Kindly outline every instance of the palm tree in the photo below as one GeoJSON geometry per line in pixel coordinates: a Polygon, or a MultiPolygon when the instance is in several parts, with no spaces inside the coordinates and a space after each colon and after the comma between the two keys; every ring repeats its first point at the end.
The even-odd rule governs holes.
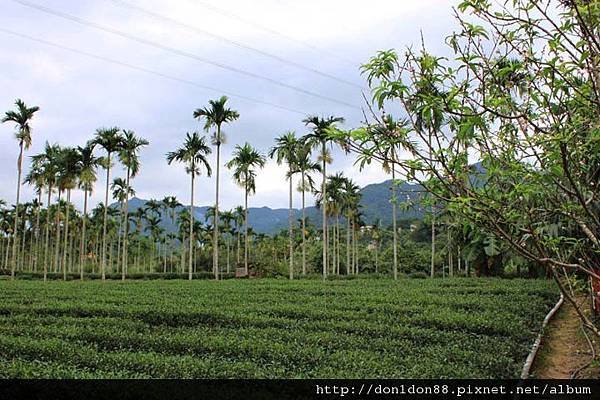
{"type": "MultiPolygon", "coordinates": [[[[139,172],[140,164],[138,153],[142,147],[146,146],[150,143],[143,138],[137,137],[134,131],[126,130],[122,132],[123,138],[122,148],[120,150],[118,155],[121,162],[126,168],[126,177],[125,184],[131,191],[127,191],[125,194],[124,204],[125,214],[129,213],[129,198],[132,193],[131,184],[131,179],[135,177],[139,172]]],[[[128,239],[129,223],[127,219],[122,232],[123,236],[122,269],[122,279],[124,280],[127,272],[128,260],[128,239]]]]}
{"type": "MultiPolygon", "coordinates": [[[[308,134],[304,136],[303,140],[313,148],[320,147],[320,159],[322,163],[322,179],[321,190],[323,194],[323,198],[326,198],[326,165],[331,159],[327,151],[327,144],[332,141],[328,134],[329,130],[335,128],[336,123],[344,123],[344,118],[331,116],[326,118],[322,118],[315,116],[310,116],[303,121],[306,125],[311,127],[312,131],[308,134]]],[[[323,279],[327,278],[327,222],[326,209],[324,206],[322,210],[323,247],[322,251],[323,271],[323,279]]]]}
{"type": "Polygon", "coordinates": [[[60,152],[60,147],[57,145],[51,145],[46,141],[44,152],[36,155],[32,156],[32,164],[35,168],[39,167],[42,171],[44,183],[47,191],[46,218],[45,224],[44,253],[43,263],[44,269],[44,281],[46,280],[47,276],[49,249],[50,219],[51,196],[57,181],[58,167],[58,159],[60,152]]]}
{"type": "MultiPolygon", "coordinates": [[[[177,208],[182,206],[175,196],[165,196],[162,201],[163,206],[168,213],[170,217],[170,222],[172,226],[176,226],[176,217],[175,213],[177,208]]],[[[170,251],[171,261],[172,263],[174,235],[170,234],[166,236],[169,240],[169,245],[170,251]]]]}
{"type": "Polygon", "coordinates": [[[293,200],[292,196],[293,190],[293,174],[297,171],[296,162],[296,155],[298,151],[299,143],[294,132],[288,132],[283,135],[275,139],[276,144],[269,152],[268,156],[271,158],[275,158],[278,165],[280,165],[285,162],[288,167],[287,178],[289,181],[289,276],[292,280],[294,275],[293,248],[293,222],[294,218],[293,211],[293,200]]]}
{"type": "MultiPolygon", "coordinates": [[[[396,144],[392,141],[382,150],[384,161],[382,165],[385,173],[391,173],[392,183],[390,187],[391,194],[392,214],[393,242],[393,273],[394,279],[398,279],[398,243],[397,220],[397,208],[396,179],[395,162],[397,157],[396,152],[396,144]]],[[[403,127],[403,122],[395,120],[392,115],[383,115],[380,123],[368,128],[379,137],[390,138],[392,139],[400,137],[398,133],[403,127]]],[[[367,158],[364,157],[360,167],[369,162],[367,158]]]]}
{"type": "Polygon", "coordinates": [[[240,263],[240,250],[241,246],[240,241],[241,229],[244,223],[245,217],[245,211],[243,206],[237,206],[233,211],[234,215],[235,229],[236,229],[237,237],[236,261],[236,268],[240,263]]]}
{"type": "Polygon", "coordinates": [[[20,153],[17,162],[17,181],[16,204],[16,209],[14,221],[12,260],[11,265],[11,279],[14,279],[17,260],[17,254],[18,232],[17,228],[19,224],[19,209],[22,169],[22,164],[24,151],[30,148],[32,142],[31,131],[31,127],[30,123],[34,115],[40,108],[36,106],[32,107],[28,107],[20,98],[15,101],[17,111],[7,111],[2,119],[2,123],[11,122],[16,123],[16,131],[15,136],[19,144],[20,153]]]}
{"type": "MultiPolygon", "coordinates": [[[[119,178],[115,178],[110,186],[113,193],[113,198],[119,202],[120,207],[119,220],[118,243],[117,260],[120,255],[120,247],[122,242],[125,246],[124,238],[121,242],[121,237],[124,230],[124,225],[128,224],[127,212],[125,206],[126,199],[131,195],[135,195],[135,191],[127,184],[126,180],[119,178]]],[[[121,265],[122,280],[125,280],[126,272],[125,264],[121,265]]]]}
{"type": "Polygon", "coordinates": [[[312,173],[321,171],[321,167],[319,163],[311,160],[311,146],[300,142],[296,154],[296,162],[295,164],[296,172],[301,174],[301,178],[297,189],[301,192],[302,202],[302,216],[301,220],[302,226],[302,272],[304,276],[306,273],[306,226],[305,203],[305,195],[306,191],[314,192],[314,182],[311,175],[312,173]]]}
{"type": "Polygon", "coordinates": [[[233,233],[232,223],[235,219],[234,211],[224,211],[220,213],[220,218],[222,222],[222,227],[223,231],[227,234],[226,242],[227,248],[227,255],[226,259],[227,263],[227,267],[226,271],[229,275],[230,271],[230,257],[231,237],[233,233]]]}
{"type": "MultiPolygon", "coordinates": [[[[316,207],[324,209],[326,218],[335,217],[336,222],[333,226],[333,235],[332,242],[333,246],[332,253],[332,269],[333,273],[339,272],[338,257],[337,235],[336,230],[339,226],[339,214],[342,201],[342,190],[343,182],[346,178],[340,173],[328,176],[325,187],[325,191],[317,191],[316,207]]],[[[330,233],[327,233],[323,238],[328,238],[330,233]]]]}
{"type": "Polygon", "coordinates": [[[80,279],[83,280],[83,272],[85,248],[87,248],[86,239],[86,227],[87,219],[88,199],[91,195],[93,191],[94,185],[97,180],[97,171],[98,167],[102,166],[102,158],[94,156],[93,151],[93,146],[89,145],[82,147],[78,147],[80,166],[78,181],[79,181],[79,188],[84,191],[84,201],[81,234],[79,269],[80,275],[80,279]]]}
{"type": "Polygon", "coordinates": [[[106,170],[106,179],[105,194],[102,237],[102,253],[101,270],[102,280],[105,280],[106,259],[107,245],[107,221],[108,201],[110,180],[111,158],[112,154],[121,150],[123,146],[123,137],[121,136],[119,128],[115,127],[111,128],[101,128],[97,130],[94,139],[88,144],[94,147],[99,146],[105,150],[107,154],[104,167],[106,170]]]}
{"type": "Polygon", "coordinates": [[[175,161],[186,164],[186,170],[191,176],[191,196],[189,218],[190,216],[189,235],[189,259],[188,263],[189,271],[188,279],[192,280],[194,231],[194,188],[195,176],[200,174],[202,165],[205,168],[207,176],[211,176],[211,169],[206,156],[212,152],[206,143],[205,137],[201,137],[196,131],[192,133],[187,133],[184,145],[180,148],[167,154],[167,160],[169,164],[175,161]]]}
{"type": "Polygon", "coordinates": [[[46,183],[45,179],[43,166],[38,162],[34,162],[32,158],[31,169],[25,178],[24,183],[33,186],[38,198],[34,203],[36,218],[34,233],[35,243],[31,241],[31,254],[33,258],[32,267],[34,271],[37,271],[39,252],[40,214],[42,203],[42,197],[44,188],[46,183]]]}
{"type": "MultiPolygon", "coordinates": [[[[59,192],[66,191],[67,199],[66,198],[65,231],[63,241],[63,252],[62,263],[63,279],[66,280],[67,272],[67,247],[69,235],[69,221],[71,192],[77,185],[77,180],[80,173],[81,166],[79,154],[78,150],[74,148],[69,147],[62,149],[60,154],[59,163],[58,188],[59,192]]],[[[57,238],[59,237],[60,231],[60,226],[57,226],[57,238]]]]}
{"type": "Polygon", "coordinates": [[[250,193],[255,193],[255,179],[256,175],[255,168],[260,168],[264,167],[266,161],[264,156],[252,147],[249,143],[245,143],[244,146],[237,145],[234,151],[232,159],[226,164],[229,169],[234,169],[233,178],[237,184],[244,188],[245,194],[245,233],[244,262],[245,274],[248,275],[248,197],[250,193]]]}
{"type": "Polygon", "coordinates": [[[147,216],[147,209],[143,207],[138,207],[133,214],[133,218],[135,222],[136,233],[137,239],[137,252],[136,256],[137,260],[135,260],[135,264],[139,267],[139,257],[141,253],[141,237],[142,233],[143,223],[147,216]]]}
{"type": "Polygon", "coordinates": [[[346,246],[346,271],[348,275],[353,268],[354,260],[351,264],[351,235],[354,236],[353,232],[354,230],[354,216],[358,214],[360,195],[360,187],[354,183],[351,179],[347,178],[343,182],[342,207],[346,214],[347,227],[346,246]]]}
{"type": "MultiPolygon", "coordinates": [[[[215,127],[216,131],[212,137],[212,144],[216,146],[216,187],[215,214],[218,220],[219,200],[219,185],[220,163],[220,146],[224,141],[224,137],[221,131],[222,124],[234,121],[239,118],[239,112],[226,107],[226,103],[228,99],[226,96],[222,96],[219,100],[209,100],[209,106],[201,109],[196,109],[193,114],[194,118],[200,120],[204,118],[205,122],[204,129],[208,132],[211,127],[215,127]]],[[[218,230],[219,224],[217,219],[213,225],[213,267],[216,279],[218,279],[218,268],[219,256],[218,237],[219,235],[218,230]]]]}

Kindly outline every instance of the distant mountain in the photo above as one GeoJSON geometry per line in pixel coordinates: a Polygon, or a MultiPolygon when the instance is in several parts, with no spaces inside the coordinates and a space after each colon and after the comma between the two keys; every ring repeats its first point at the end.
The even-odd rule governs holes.
{"type": "MultiPolygon", "coordinates": [[[[370,225],[379,219],[384,226],[392,223],[392,207],[390,201],[392,180],[380,183],[368,185],[361,189],[361,210],[365,222],[370,225]]],[[[257,233],[272,234],[288,227],[288,208],[273,209],[268,207],[250,207],[249,212],[249,224],[257,233]]],[[[405,211],[398,210],[398,219],[421,218],[424,214],[418,205],[418,200],[421,194],[419,185],[409,184],[404,184],[397,188],[398,201],[402,202],[408,198],[411,202],[417,203],[417,206],[405,211]]],[[[322,220],[321,211],[312,205],[306,208],[306,217],[313,224],[320,225],[322,220]]],[[[129,202],[129,211],[133,212],[146,204],[147,200],[134,197],[129,202]]],[[[205,217],[208,207],[204,206],[194,207],[194,217],[201,221],[205,221],[205,217]]],[[[177,227],[172,224],[168,215],[164,214],[162,218],[161,226],[168,231],[175,231],[177,227]]],[[[294,209],[295,221],[301,218],[301,209],[294,209]]],[[[111,207],[118,207],[114,203],[111,207]]]]}

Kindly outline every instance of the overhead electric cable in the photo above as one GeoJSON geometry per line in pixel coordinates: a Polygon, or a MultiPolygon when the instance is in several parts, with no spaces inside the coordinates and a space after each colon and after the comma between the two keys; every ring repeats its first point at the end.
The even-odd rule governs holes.
{"type": "Polygon", "coordinates": [[[254,98],[198,83],[194,81],[176,77],[153,70],[109,58],[59,44],[43,39],[38,38],[0,27],[0,32],[32,41],[91,58],[114,64],[134,70],[157,76],[166,79],[193,86],[203,89],[227,95],[236,98],[276,108],[300,115],[308,115],[309,113],[273,103],[254,98]]]}
{"type": "Polygon", "coordinates": [[[27,7],[52,15],[75,22],[82,25],[90,27],[122,37],[130,40],[174,54],[179,56],[188,58],[220,68],[261,80],[307,95],[325,100],[354,109],[361,110],[361,108],[352,104],[327,96],[323,95],[261,75],[222,63],[216,62],[188,52],[152,41],[132,35],[116,29],[92,22],[76,16],[59,11],[34,3],[24,0],[12,0],[12,1],[27,7]]]}
{"type": "Polygon", "coordinates": [[[226,10],[224,10],[202,0],[195,0],[196,3],[216,13],[224,16],[228,18],[233,19],[255,28],[303,46],[308,48],[314,51],[328,55],[329,57],[336,58],[350,65],[356,66],[356,63],[330,51],[324,49],[311,44],[288,35],[282,32],[266,26],[257,23],[253,21],[226,10]]]}
{"type": "Polygon", "coordinates": [[[142,14],[157,20],[163,21],[183,28],[200,35],[207,36],[246,50],[247,50],[292,66],[350,86],[362,89],[361,85],[302,64],[271,53],[222,36],[186,23],[176,19],[165,16],[131,3],[121,0],[109,0],[115,4],[142,14]]]}

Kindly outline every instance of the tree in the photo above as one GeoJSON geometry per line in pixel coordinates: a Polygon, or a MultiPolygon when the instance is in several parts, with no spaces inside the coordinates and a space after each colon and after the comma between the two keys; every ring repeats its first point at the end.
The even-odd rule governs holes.
{"type": "MultiPolygon", "coordinates": [[[[320,148],[320,155],[322,178],[321,190],[325,199],[326,197],[326,164],[330,162],[331,158],[327,151],[327,144],[332,142],[331,136],[329,135],[329,131],[335,128],[337,123],[344,123],[344,118],[331,116],[327,118],[323,118],[315,116],[310,116],[303,121],[306,125],[311,127],[312,131],[303,137],[305,142],[314,148],[320,148]]],[[[322,224],[323,238],[322,242],[323,244],[322,254],[323,264],[323,279],[327,278],[327,220],[325,207],[322,208],[322,216],[323,220],[322,224]]]]}
{"type": "Polygon", "coordinates": [[[302,138],[297,150],[295,168],[296,166],[296,172],[302,174],[298,185],[298,189],[301,193],[302,203],[302,216],[301,220],[302,230],[302,272],[304,276],[306,273],[306,224],[305,201],[305,194],[307,191],[312,192],[315,190],[314,181],[311,174],[317,172],[321,172],[321,167],[318,162],[313,161],[311,158],[311,149],[310,145],[304,143],[304,138],[302,138]]]}
{"type": "MultiPolygon", "coordinates": [[[[396,168],[394,162],[398,157],[397,152],[398,143],[393,140],[402,130],[403,125],[401,121],[395,120],[392,115],[386,115],[384,112],[379,122],[368,126],[367,129],[371,131],[370,135],[380,136],[388,138],[387,145],[381,149],[385,154],[386,159],[381,162],[384,171],[391,174],[392,182],[390,187],[391,195],[390,201],[392,205],[393,252],[393,273],[394,279],[398,279],[398,238],[397,215],[397,209],[398,203],[396,187],[398,183],[396,180],[396,168]],[[387,162],[388,158],[391,162],[387,162]]],[[[365,154],[361,154],[357,161],[362,169],[366,164],[370,164],[372,158],[365,154]]]]}
{"type": "Polygon", "coordinates": [[[89,145],[78,147],[80,166],[78,179],[79,187],[84,193],[84,201],[82,221],[79,265],[80,279],[83,280],[84,274],[84,259],[87,247],[86,238],[86,231],[88,215],[88,199],[91,195],[93,191],[95,182],[97,181],[97,171],[98,167],[102,166],[102,158],[94,156],[93,146],[89,145]]]}
{"type": "MultiPolygon", "coordinates": [[[[131,179],[135,177],[139,172],[140,164],[138,153],[142,147],[146,146],[150,143],[142,138],[136,136],[135,132],[128,130],[122,131],[123,139],[122,148],[120,149],[118,154],[121,162],[126,168],[126,178],[125,182],[126,186],[130,190],[126,192],[124,203],[125,214],[129,213],[129,194],[134,192],[131,188],[131,179]]],[[[123,235],[122,272],[122,280],[125,280],[128,264],[128,240],[129,224],[127,219],[122,233],[123,235]]]]}
{"type": "Polygon", "coordinates": [[[289,181],[289,278],[293,280],[294,274],[294,259],[293,255],[294,251],[293,240],[293,223],[294,217],[292,192],[293,194],[293,174],[297,171],[296,160],[296,155],[299,149],[299,142],[294,132],[287,132],[287,133],[275,139],[276,145],[269,150],[268,157],[276,159],[277,164],[280,165],[285,162],[287,164],[288,170],[286,176],[289,181]]]}
{"type": "Polygon", "coordinates": [[[17,111],[7,111],[2,119],[2,123],[13,122],[16,126],[16,130],[15,137],[19,143],[19,155],[17,161],[17,180],[16,203],[16,209],[14,221],[13,242],[11,269],[11,279],[14,279],[17,260],[17,247],[18,241],[19,209],[22,170],[22,166],[24,151],[31,147],[32,139],[31,135],[32,131],[30,123],[35,113],[40,110],[38,106],[28,107],[20,98],[15,101],[17,111]]]}
{"type": "Polygon", "coordinates": [[[205,137],[201,137],[198,132],[186,133],[186,139],[182,147],[172,152],[167,153],[167,160],[170,165],[175,161],[186,164],[186,171],[191,177],[191,198],[189,212],[190,223],[189,226],[189,242],[188,279],[191,280],[193,271],[193,254],[194,232],[194,187],[195,177],[201,173],[201,168],[204,167],[206,174],[210,177],[212,172],[206,156],[210,154],[211,150],[206,143],[205,137]]]}
{"type": "Polygon", "coordinates": [[[226,271],[229,275],[230,271],[230,259],[231,237],[233,234],[232,222],[236,219],[233,211],[229,210],[230,211],[224,211],[220,213],[220,219],[222,223],[222,227],[223,232],[227,234],[226,245],[227,243],[227,255],[226,259],[227,263],[227,269],[226,271]]]}
{"type": "Polygon", "coordinates": [[[234,150],[233,157],[226,165],[229,169],[234,169],[233,178],[236,183],[244,189],[245,195],[245,234],[244,257],[244,266],[246,276],[249,272],[248,267],[248,195],[256,192],[255,181],[256,173],[255,169],[264,167],[266,161],[264,156],[252,147],[248,142],[241,146],[237,145],[234,150]]]}
{"type": "MultiPolygon", "coordinates": [[[[175,196],[165,196],[162,201],[164,207],[168,212],[170,219],[171,226],[176,226],[176,212],[177,208],[181,207],[182,205],[175,196]]],[[[168,235],[171,259],[172,259],[174,244],[173,246],[174,239],[175,241],[174,235],[170,234],[172,235],[168,235]]]]}
{"type": "Polygon", "coordinates": [[[110,174],[112,163],[112,154],[121,151],[123,147],[123,138],[121,135],[119,128],[114,127],[112,128],[101,128],[97,130],[94,138],[88,144],[93,147],[98,146],[103,148],[107,155],[106,155],[104,167],[106,170],[106,179],[105,194],[102,237],[101,274],[103,282],[105,280],[105,276],[107,249],[107,220],[108,202],[110,179],[110,174]]]}
{"type": "Polygon", "coordinates": [[[355,264],[355,260],[353,256],[351,262],[351,238],[354,237],[355,223],[354,225],[355,216],[359,215],[360,199],[360,187],[349,178],[345,178],[342,183],[341,204],[342,202],[341,210],[345,215],[347,224],[346,239],[346,273],[350,274],[353,269],[353,265],[355,264]]]}
{"type": "Polygon", "coordinates": [[[351,140],[351,148],[364,154],[371,152],[373,158],[390,162],[405,172],[408,179],[419,182],[436,200],[458,218],[463,218],[510,247],[521,256],[545,268],[554,279],[564,296],[574,307],[587,329],[600,337],[600,332],[584,313],[564,283],[568,273],[573,271],[598,281],[597,256],[600,246],[597,233],[600,228],[596,202],[600,145],[597,139],[600,90],[600,50],[597,39],[598,13],[587,2],[572,0],[559,2],[523,0],[512,2],[510,7],[496,6],[489,2],[471,0],[460,2],[456,16],[460,29],[448,38],[448,43],[455,55],[450,61],[430,55],[424,48],[420,51],[408,50],[402,59],[395,51],[380,52],[363,67],[373,91],[374,104],[381,109],[392,103],[400,106],[407,117],[396,139],[411,158],[391,161],[381,150],[390,144],[387,138],[359,129],[341,136],[351,140]],[[474,17],[464,15],[468,10],[474,17]]]}
{"type": "Polygon", "coordinates": [[[37,267],[40,250],[39,247],[40,219],[40,212],[42,205],[42,197],[44,188],[46,184],[44,173],[44,170],[41,164],[32,161],[31,167],[29,172],[26,176],[24,182],[29,185],[34,186],[34,189],[37,195],[37,199],[34,203],[36,218],[34,233],[35,243],[31,240],[30,252],[33,258],[32,263],[32,269],[37,272],[37,267]]]}
{"type": "Polygon", "coordinates": [[[236,256],[236,268],[240,263],[240,254],[241,242],[240,238],[242,229],[245,219],[245,211],[243,206],[237,206],[234,210],[234,216],[235,228],[237,237],[236,256]]]}
{"type": "MultiPolygon", "coordinates": [[[[59,193],[65,191],[67,196],[65,206],[65,228],[63,244],[62,269],[63,273],[63,279],[66,280],[67,274],[67,248],[69,236],[69,222],[71,203],[71,192],[77,186],[77,182],[81,169],[80,155],[77,149],[69,147],[62,149],[59,156],[58,169],[58,176],[57,183],[59,193]]],[[[57,240],[60,235],[60,224],[57,224],[57,240]]],[[[58,215],[60,216],[60,203],[58,203],[59,209],[58,215]]],[[[57,250],[56,254],[58,254],[58,242],[56,243],[57,250]]],[[[58,266],[58,257],[56,263],[58,266]]]]}
{"type": "Polygon", "coordinates": [[[32,156],[32,168],[37,169],[39,168],[42,172],[44,183],[46,187],[47,195],[46,213],[44,246],[43,269],[44,281],[46,281],[48,269],[50,222],[51,195],[56,185],[58,170],[58,157],[60,153],[60,147],[57,145],[51,145],[46,141],[44,152],[36,155],[32,156]]]}
{"type": "MultiPolygon", "coordinates": [[[[220,147],[224,140],[224,136],[221,130],[222,123],[228,123],[237,120],[240,113],[225,106],[228,99],[226,96],[222,96],[219,100],[209,100],[209,106],[201,109],[196,109],[193,114],[194,118],[200,120],[205,119],[204,129],[207,133],[214,126],[216,130],[211,139],[212,144],[216,146],[216,181],[215,204],[215,214],[218,219],[219,205],[219,186],[220,164],[220,147]]],[[[218,269],[219,255],[219,232],[218,234],[219,223],[217,219],[213,225],[213,268],[215,275],[215,279],[219,279],[218,269]]]]}

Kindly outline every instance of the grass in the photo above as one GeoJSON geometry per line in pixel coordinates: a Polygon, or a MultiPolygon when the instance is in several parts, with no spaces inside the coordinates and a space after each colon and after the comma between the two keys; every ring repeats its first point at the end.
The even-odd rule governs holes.
{"type": "Polygon", "coordinates": [[[202,281],[72,282],[0,281],[0,377],[87,378],[401,378],[516,378],[545,315],[558,295],[549,280],[455,279],[440,280],[358,280],[321,282],[314,280],[254,280],[202,281]]]}

